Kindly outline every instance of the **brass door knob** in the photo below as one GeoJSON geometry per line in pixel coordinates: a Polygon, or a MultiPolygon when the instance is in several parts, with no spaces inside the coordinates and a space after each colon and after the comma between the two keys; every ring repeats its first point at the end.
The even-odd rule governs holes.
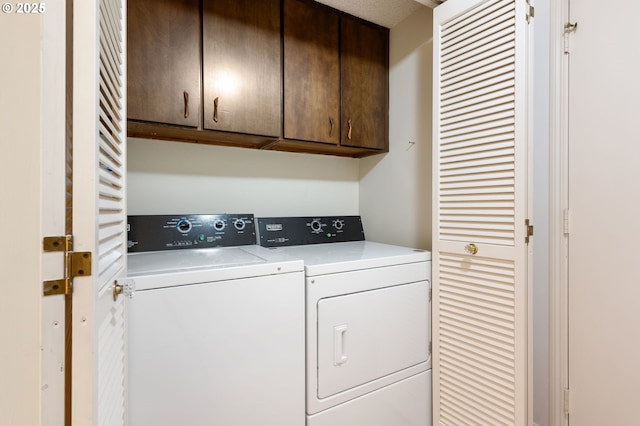
{"type": "Polygon", "coordinates": [[[124,292],[124,286],[116,282],[113,286],[113,299],[115,302],[118,298],[118,296],[124,292]]]}
{"type": "Polygon", "coordinates": [[[118,298],[121,293],[126,297],[130,299],[132,298],[135,291],[135,284],[133,280],[128,279],[123,282],[125,283],[120,283],[116,280],[114,283],[112,290],[113,297],[114,303],[118,298]]]}
{"type": "Polygon", "coordinates": [[[478,248],[476,244],[472,243],[465,245],[464,249],[468,254],[473,255],[477,254],[478,250],[478,248]]]}

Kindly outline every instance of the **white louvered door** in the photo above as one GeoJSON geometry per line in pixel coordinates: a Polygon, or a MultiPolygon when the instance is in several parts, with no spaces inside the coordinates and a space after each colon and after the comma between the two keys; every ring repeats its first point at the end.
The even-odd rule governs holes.
{"type": "Polygon", "coordinates": [[[72,349],[72,426],[117,426],[125,424],[125,368],[126,364],[125,313],[125,298],[122,294],[114,302],[113,289],[116,281],[123,282],[126,272],[126,230],[125,185],[126,124],[125,43],[126,8],[123,0],[76,0],[74,4],[73,65],[73,213],[74,251],[92,251],[92,276],[74,279],[72,349]]]}
{"type": "Polygon", "coordinates": [[[527,130],[528,10],[526,2],[521,0],[450,0],[434,10],[434,239],[433,249],[434,425],[528,425],[528,319],[527,252],[525,219],[527,215],[527,130]]]}

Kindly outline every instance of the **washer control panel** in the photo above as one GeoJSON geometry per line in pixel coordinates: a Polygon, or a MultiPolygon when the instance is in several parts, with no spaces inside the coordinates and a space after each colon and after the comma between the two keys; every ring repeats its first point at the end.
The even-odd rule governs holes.
{"type": "Polygon", "coordinates": [[[331,217],[282,217],[258,218],[258,243],[265,247],[273,247],[299,245],[355,241],[361,241],[365,240],[361,216],[333,216],[331,217]]]}
{"type": "Polygon", "coordinates": [[[204,248],[249,245],[256,244],[255,220],[253,214],[221,214],[213,215],[194,214],[190,215],[146,215],[128,216],[128,252],[138,252],[193,248],[204,248]]]}

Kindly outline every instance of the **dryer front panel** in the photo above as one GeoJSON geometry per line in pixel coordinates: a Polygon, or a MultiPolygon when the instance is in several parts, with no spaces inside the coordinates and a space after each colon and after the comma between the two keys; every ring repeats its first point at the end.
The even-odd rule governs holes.
{"type": "Polygon", "coordinates": [[[427,361],[429,356],[428,349],[429,281],[422,281],[412,283],[320,299],[317,305],[318,342],[317,347],[317,397],[322,399],[411,367],[427,361]]]}

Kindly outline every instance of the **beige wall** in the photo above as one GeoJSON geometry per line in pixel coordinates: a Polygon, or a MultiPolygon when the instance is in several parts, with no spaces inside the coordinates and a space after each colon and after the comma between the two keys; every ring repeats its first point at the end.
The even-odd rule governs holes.
{"type": "Polygon", "coordinates": [[[4,242],[0,247],[1,288],[0,309],[0,426],[38,425],[40,413],[40,296],[42,289],[40,281],[40,165],[41,131],[40,115],[41,101],[41,39],[42,23],[39,15],[23,15],[0,13],[0,139],[2,151],[0,155],[0,198],[4,217],[2,234],[4,242]]]}
{"type": "Polygon", "coordinates": [[[257,216],[358,215],[358,160],[331,156],[279,152],[129,138],[128,143],[128,177],[127,192],[128,214],[211,213],[253,213],[257,216]]]}
{"type": "Polygon", "coordinates": [[[416,12],[392,29],[390,36],[390,149],[388,154],[362,159],[360,165],[360,212],[363,217],[367,239],[388,243],[427,249],[431,249],[431,208],[432,94],[432,10],[425,7],[416,12]]]}

